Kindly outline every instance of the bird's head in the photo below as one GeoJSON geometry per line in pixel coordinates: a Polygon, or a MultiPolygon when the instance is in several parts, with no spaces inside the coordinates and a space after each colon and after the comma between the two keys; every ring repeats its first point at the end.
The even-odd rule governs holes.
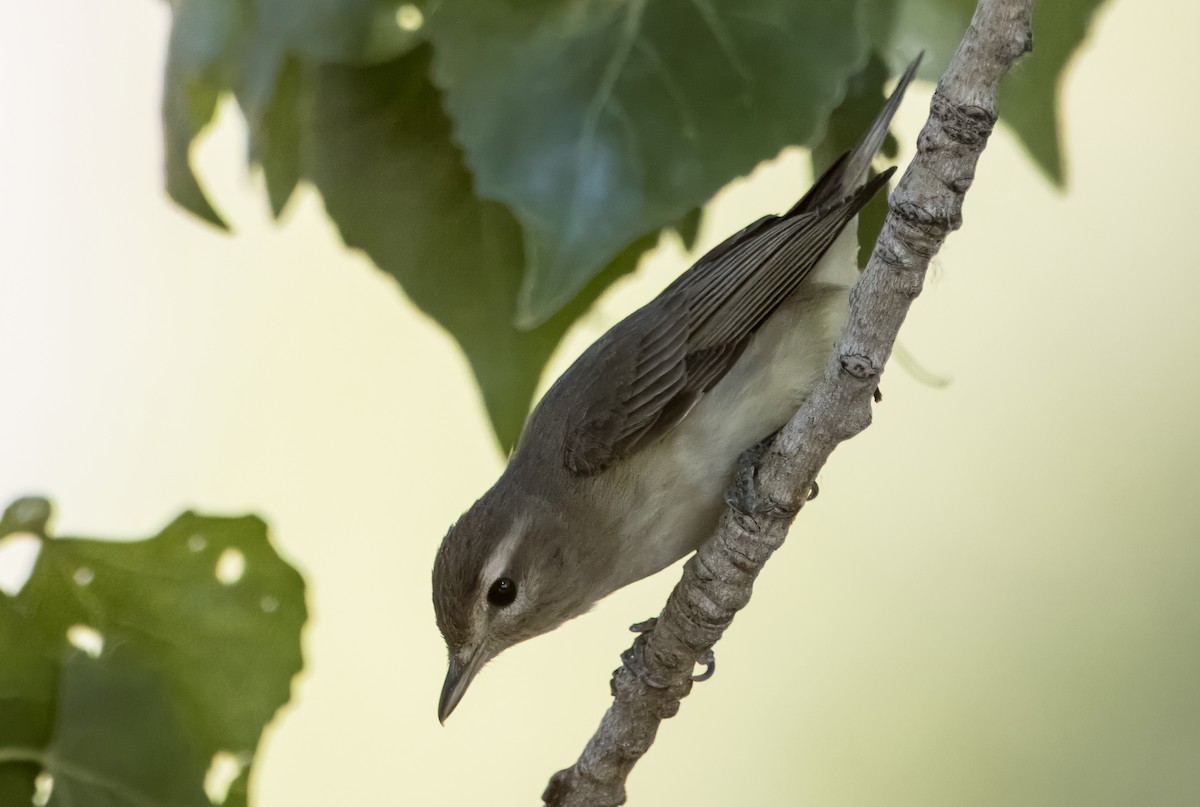
{"type": "Polygon", "coordinates": [[[461,699],[476,674],[492,658],[514,644],[549,631],[589,609],[598,597],[584,541],[573,540],[566,517],[543,500],[516,494],[505,495],[494,487],[451,527],[436,555],[433,572],[433,600],[437,623],[448,648],[449,668],[438,704],[438,717],[443,723],[461,699]]]}

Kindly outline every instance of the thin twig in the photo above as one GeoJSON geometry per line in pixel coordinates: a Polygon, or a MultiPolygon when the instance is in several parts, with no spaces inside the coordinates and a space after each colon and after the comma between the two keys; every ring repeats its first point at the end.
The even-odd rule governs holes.
{"type": "Polygon", "coordinates": [[[917,154],[890,199],[890,212],[867,267],[852,291],[848,318],[822,381],[761,458],[749,458],[715,535],[689,560],[654,629],[637,637],[611,681],[614,701],[575,765],[554,775],[542,798],[551,807],[606,807],[625,803],[625,779],[653,742],[661,720],[674,715],[690,689],[695,660],[714,645],[750,597],[753,582],[766,560],[782,543],[793,518],[814,488],[815,477],[835,447],[870,424],[873,394],[912,300],[920,293],[927,267],[947,235],[961,225],[962,200],[973,180],[976,165],[995,123],[1000,81],[1016,59],[1032,48],[1032,0],[980,0],[971,24],[932,99],[929,118],[917,141],[917,154]]]}

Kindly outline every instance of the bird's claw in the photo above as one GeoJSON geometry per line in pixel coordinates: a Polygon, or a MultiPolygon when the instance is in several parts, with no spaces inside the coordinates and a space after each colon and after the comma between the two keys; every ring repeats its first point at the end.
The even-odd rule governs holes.
{"type": "Polygon", "coordinates": [[[631,672],[642,682],[653,689],[667,689],[666,685],[659,683],[647,674],[642,654],[644,639],[640,637],[631,648],[624,651],[621,656],[623,666],[631,672]]]}
{"type": "Polygon", "coordinates": [[[790,519],[796,515],[798,509],[786,507],[770,498],[762,495],[758,489],[757,475],[760,462],[775,439],[777,432],[771,434],[739,456],[738,467],[734,480],[725,495],[725,503],[741,514],[752,517],[764,516],[771,518],[790,519]]]}
{"type": "Polygon", "coordinates": [[[708,648],[696,659],[696,663],[704,665],[706,669],[703,673],[692,675],[692,681],[697,682],[701,682],[709,680],[715,673],[715,655],[712,648],[708,648]]]}
{"type": "MultiPolygon", "coordinates": [[[[635,641],[634,647],[627,650],[622,654],[622,663],[644,683],[655,689],[663,689],[667,687],[648,676],[641,661],[641,640],[635,641]]],[[[706,669],[701,673],[691,676],[692,681],[700,682],[709,680],[715,674],[715,656],[713,650],[709,648],[700,654],[696,661],[696,665],[703,665],[706,669]]],[[[656,628],[658,617],[653,617],[630,626],[630,631],[644,635],[656,628]]]]}

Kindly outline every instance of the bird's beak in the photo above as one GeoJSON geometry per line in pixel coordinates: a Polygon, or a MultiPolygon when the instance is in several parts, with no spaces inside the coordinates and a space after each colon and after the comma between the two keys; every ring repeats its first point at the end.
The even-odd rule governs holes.
{"type": "Polygon", "coordinates": [[[439,698],[438,711],[439,722],[443,724],[461,700],[472,680],[489,657],[484,651],[484,646],[482,645],[461,655],[454,655],[450,657],[448,672],[439,698]]]}

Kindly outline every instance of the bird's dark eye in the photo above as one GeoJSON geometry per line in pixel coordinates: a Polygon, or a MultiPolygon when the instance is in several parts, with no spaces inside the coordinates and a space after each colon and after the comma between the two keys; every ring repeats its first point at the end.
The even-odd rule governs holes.
{"type": "Polygon", "coordinates": [[[504,577],[496,580],[489,589],[487,596],[488,602],[497,607],[504,607],[509,605],[515,600],[517,592],[517,587],[515,582],[511,578],[504,577]]]}

